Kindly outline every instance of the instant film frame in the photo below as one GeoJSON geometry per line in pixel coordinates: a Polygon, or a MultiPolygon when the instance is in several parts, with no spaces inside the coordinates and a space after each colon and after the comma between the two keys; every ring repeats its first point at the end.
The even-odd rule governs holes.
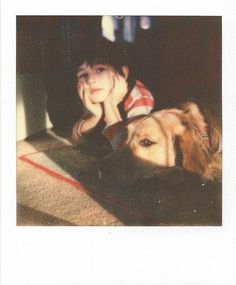
{"type": "MultiPolygon", "coordinates": [[[[117,45],[126,53],[125,60],[121,59],[122,65],[127,65],[129,69],[129,78],[133,76],[137,80],[130,92],[130,100],[137,97],[137,92],[151,92],[155,102],[152,112],[169,108],[174,108],[185,101],[196,100],[213,113],[220,127],[222,114],[221,81],[221,47],[222,43],[221,26],[221,16],[57,16],[17,16],[17,54],[17,155],[17,225],[76,225],[109,226],[113,225],[142,226],[219,226],[222,222],[221,182],[205,181],[196,176],[179,173],[172,175],[172,171],[164,178],[159,174],[140,176],[143,168],[151,169],[151,162],[137,159],[136,166],[132,165],[127,153],[124,163],[117,167],[114,160],[109,167],[113,168],[111,183],[127,164],[129,175],[140,177],[131,182],[121,176],[117,177],[117,183],[112,184],[101,178],[101,166],[94,167],[100,159],[112,152],[108,142],[103,135],[92,135],[76,147],[72,145],[71,139],[72,129],[83,113],[82,103],[77,93],[76,70],[80,64],[84,62],[84,52],[90,56],[98,51],[93,46],[102,45],[105,39],[117,45]],[[137,173],[132,174],[135,166],[137,173]]],[[[105,54],[106,63],[116,66],[120,51],[115,51],[111,59],[105,54]]],[[[104,43],[107,54],[111,52],[109,43],[104,43]]]]}
{"type": "MultiPolygon", "coordinates": [[[[232,254],[234,246],[235,229],[233,225],[234,219],[234,212],[232,204],[235,199],[233,190],[232,171],[225,173],[224,187],[228,188],[228,194],[224,195],[223,214],[223,226],[219,228],[215,227],[195,228],[170,227],[166,228],[140,227],[95,227],[91,228],[83,227],[16,227],[15,203],[16,199],[14,192],[16,182],[7,180],[6,172],[3,168],[2,183],[3,189],[11,189],[10,193],[2,192],[2,225],[1,229],[2,241],[2,257],[4,261],[2,268],[2,284],[56,284],[66,282],[72,285],[78,281],[87,284],[108,284],[112,283],[127,284],[154,284],[186,284],[190,282],[197,284],[232,284],[235,279],[233,268],[232,254]],[[210,262],[212,266],[207,274],[201,274],[210,262]],[[60,247],[62,259],[55,258],[60,247]],[[135,274],[127,270],[131,263],[135,274]],[[103,270],[104,266],[110,271],[107,275],[103,270]],[[63,260],[71,260],[69,266],[63,260]],[[185,274],[180,274],[182,268],[185,268],[185,274]],[[170,268],[173,273],[172,277],[168,274],[170,268]],[[159,267],[158,276],[154,273],[159,267]],[[41,274],[37,271],[41,265],[41,274]],[[114,266],[109,266],[111,259],[114,266]],[[172,262],[170,262],[170,252],[172,257],[172,262]],[[104,263],[101,267],[99,260],[104,263]],[[35,260],[34,267],[31,260],[35,260]],[[118,267],[122,273],[118,274],[118,267]],[[142,260],[141,264],[135,261],[142,260]],[[49,264],[54,265],[49,269],[49,264]],[[80,267],[79,274],[78,278],[78,267],[80,267]],[[96,258],[91,261],[92,257],[96,258]]],[[[16,15],[22,15],[23,9],[30,15],[35,15],[35,7],[15,4],[11,7],[4,6],[3,29],[4,42],[2,55],[6,55],[6,44],[10,57],[4,57],[4,67],[2,94],[7,90],[12,96],[7,100],[3,97],[2,102],[4,107],[2,133],[7,129],[6,116],[10,126],[14,125],[15,113],[10,118],[5,112],[14,109],[14,96],[15,84],[7,84],[14,81],[15,53],[14,45],[8,44],[14,42],[16,36],[14,25],[16,15]],[[5,32],[8,24],[8,33],[5,32]]],[[[198,14],[223,16],[223,32],[224,36],[223,47],[230,53],[224,54],[223,71],[226,69],[223,85],[224,111],[231,112],[232,99],[225,99],[225,93],[230,94],[232,87],[233,71],[228,64],[234,56],[233,49],[231,29],[234,24],[232,13],[233,3],[229,1],[230,5],[222,5],[217,3],[214,9],[205,3],[204,7],[189,6],[187,10],[176,8],[167,13],[169,8],[160,7],[160,15],[175,14],[198,14]]],[[[7,156],[3,153],[2,157],[3,161],[7,161],[14,174],[14,167],[15,151],[7,156]]],[[[3,150],[10,147],[14,150],[15,138],[12,131],[9,144],[3,141],[3,150]]],[[[65,9],[64,5],[57,7],[57,15],[63,15],[62,10],[65,9]]],[[[228,149],[230,141],[226,131],[225,134],[225,143],[228,149]]],[[[225,150],[225,164],[228,164],[228,152],[225,150]]],[[[46,8],[53,13],[51,7],[46,8]]],[[[38,7],[38,11],[44,12],[38,7]]],[[[70,10],[69,14],[74,14],[70,10]]]]}

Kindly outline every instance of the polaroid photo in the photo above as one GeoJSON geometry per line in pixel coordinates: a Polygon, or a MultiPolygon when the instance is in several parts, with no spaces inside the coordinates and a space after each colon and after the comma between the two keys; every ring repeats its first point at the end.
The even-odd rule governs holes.
{"type": "Polygon", "coordinates": [[[22,5],[12,3],[4,6],[5,12],[2,22],[2,96],[8,92],[9,98],[2,98],[2,165],[8,164],[12,175],[3,168],[2,177],[2,260],[2,284],[210,284],[235,284],[232,253],[235,245],[234,209],[232,205],[235,200],[233,174],[229,165],[233,155],[232,145],[233,119],[232,81],[235,67],[231,64],[235,55],[232,38],[235,23],[232,11],[235,4],[200,5],[182,8],[181,3],[172,7],[151,2],[152,11],[147,13],[142,10],[144,4],[132,11],[133,7],[110,12],[98,6],[95,14],[86,4],[83,12],[77,2],[74,10],[62,2],[54,11],[50,5],[44,8],[37,4],[38,10],[22,1],[22,5]]]}
{"type": "Polygon", "coordinates": [[[16,64],[17,168],[17,225],[78,226],[196,226],[222,225],[222,139],[221,135],[222,101],[222,16],[16,16],[16,64]]]}

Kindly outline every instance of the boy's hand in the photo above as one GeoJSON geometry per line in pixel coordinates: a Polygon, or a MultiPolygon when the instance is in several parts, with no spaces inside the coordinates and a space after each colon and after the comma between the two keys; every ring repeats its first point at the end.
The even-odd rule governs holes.
{"type": "Polygon", "coordinates": [[[102,107],[100,103],[92,103],[90,99],[90,91],[88,86],[84,83],[78,83],[77,86],[78,93],[84,105],[93,115],[99,119],[101,118],[102,114],[102,107]]]}
{"type": "Polygon", "coordinates": [[[105,101],[104,102],[104,113],[105,117],[104,118],[105,122],[107,125],[109,124],[118,122],[122,120],[120,113],[118,109],[118,105],[124,98],[127,93],[128,89],[128,85],[126,81],[122,76],[118,75],[114,75],[113,78],[113,87],[110,92],[105,101]]]}
{"type": "Polygon", "coordinates": [[[128,86],[127,82],[123,76],[115,74],[113,78],[113,87],[110,92],[110,93],[107,98],[112,104],[113,106],[117,106],[124,98],[128,91],[128,86]]]}

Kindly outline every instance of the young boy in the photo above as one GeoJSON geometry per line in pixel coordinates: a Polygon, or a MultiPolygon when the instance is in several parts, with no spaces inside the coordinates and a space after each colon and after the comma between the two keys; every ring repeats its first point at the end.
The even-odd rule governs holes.
{"type": "Polygon", "coordinates": [[[139,115],[150,113],[154,106],[154,100],[152,95],[140,81],[135,80],[128,63],[125,57],[124,50],[120,49],[115,43],[104,41],[99,42],[92,50],[86,53],[78,66],[77,75],[77,87],[78,93],[83,103],[85,109],[82,117],[74,126],[72,132],[72,140],[74,144],[78,144],[82,137],[94,130],[102,122],[105,127],[102,132],[109,141],[114,150],[119,144],[119,123],[126,119],[139,115]]]}

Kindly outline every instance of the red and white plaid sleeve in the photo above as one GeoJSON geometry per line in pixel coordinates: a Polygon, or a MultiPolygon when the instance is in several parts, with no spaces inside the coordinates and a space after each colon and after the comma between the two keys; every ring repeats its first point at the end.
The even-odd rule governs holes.
{"type": "Polygon", "coordinates": [[[144,114],[145,115],[150,113],[154,107],[154,99],[152,95],[146,87],[141,82],[137,80],[136,84],[131,93],[124,103],[124,110],[125,110],[127,114],[127,118],[129,118],[144,114]]]}

